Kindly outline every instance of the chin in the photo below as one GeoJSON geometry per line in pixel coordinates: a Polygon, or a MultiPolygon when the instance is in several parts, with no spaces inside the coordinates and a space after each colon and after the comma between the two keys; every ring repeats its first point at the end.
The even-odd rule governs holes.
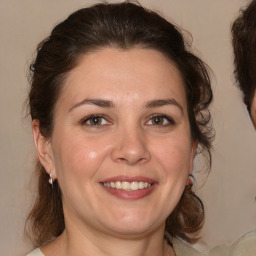
{"type": "Polygon", "coordinates": [[[154,230],[159,228],[159,226],[164,226],[165,221],[160,221],[161,218],[152,218],[152,213],[146,213],[148,214],[140,215],[141,216],[135,215],[131,215],[131,214],[124,216],[115,217],[115,222],[111,221],[112,223],[113,224],[106,225],[108,223],[105,223],[105,227],[106,226],[110,226],[107,228],[120,236],[129,237],[137,237],[142,236],[151,232],[154,230]],[[149,217],[151,218],[147,218],[147,216],[149,217]]]}
{"type": "Polygon", "coordinates": [[[124,226],[114,227],[113,226],[111,231],[117,236],[119,237],[130,238],[137,238],[142,237],[152,232],[154,229],[153,227],[145,226],[139,226],[138,228],[138,225],[126,225],[124,226]]]}

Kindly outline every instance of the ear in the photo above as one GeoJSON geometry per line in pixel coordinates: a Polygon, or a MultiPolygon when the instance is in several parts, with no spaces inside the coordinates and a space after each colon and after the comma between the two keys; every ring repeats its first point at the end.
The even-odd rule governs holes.
{"type": "Polygon", "coordinates": [[[41,134],[40,129],[40,125],[39,120],[36,120],[36,119],[32,121],[32,125],[33,135],[34,142],[39,160],[45,169],[47,173],[52,175],[52,179],[54,180],[56,179],[56,175],[55,170],[54,161],[51,143],[49,139],[46,138],[41,134]]]}
{"type": "Polygon", "coordinates": [[[191,173],[193,171],[194,167],[194,160],[196,152],[198,146],[198,142],[199,141],[195,140],[192,145],[191,153],[190,164],[189,173],[191,173]]]}

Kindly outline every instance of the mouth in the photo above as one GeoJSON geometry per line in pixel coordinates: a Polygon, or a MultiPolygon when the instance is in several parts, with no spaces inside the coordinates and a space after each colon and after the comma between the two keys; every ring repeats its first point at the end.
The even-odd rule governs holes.
{"type": "Polygon", "coordinates": [[[104,182],[102,186],[112,188],[119,189],[127,191],[135,191],[144,189],[149,188],[153,185],[152,184],[147,182],[141,181],[135,181],[131,182],[125,181],[119,181],[113,182],[114,181],[110,182],[104,182]]]}
{"type": "Polygon", "coordinates": [[[111,194],[121,199],[126,199],[133,200],[140,199],[149,195],[153,191],[156,186],[157,182],[145,177],[135,177],[119,176],[117,177],[111,178],[100,182],[104,189],[111,194]]]}

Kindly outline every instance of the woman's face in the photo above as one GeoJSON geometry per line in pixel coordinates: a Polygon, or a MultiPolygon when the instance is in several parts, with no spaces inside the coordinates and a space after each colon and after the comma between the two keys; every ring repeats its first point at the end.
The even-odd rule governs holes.
{"type": "Polygon", "coordinates": [[[123,50],[112,48],[104,48],[83,56],[79,64],[68,76],[55,108],[54,127],[48,150],[48,160],[44,164],[48,172],[52,172],[53,178],[57,179],[61,188],[66,225],[86,229],[125,236],[144,234],[153,230],[164,227],[164,222],[177,204],[182,194],[190,172],[193,168],[193,160],[196,147],[191,138],[184,85],[180,74],[174,65],[159,52],[154,50],[133,48],[129,50],[123,50]]]}
{"type": "Polygon", "coordinates": [[[252,101],[250,112],[250,114],[253,124],[256,130],[256,92],[255,90],[254,95],[252,101]]]}

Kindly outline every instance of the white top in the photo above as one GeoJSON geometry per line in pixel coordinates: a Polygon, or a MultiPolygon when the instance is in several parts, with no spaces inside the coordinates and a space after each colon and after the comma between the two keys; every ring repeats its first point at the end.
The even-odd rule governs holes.
{"type": "Polygon", "coordinates": [[[40,249],[41,248],[38,248],[34,250],[27,255],[28,256],[44,256],[44,255],[40,249]]]}
{"type": "MultiPolygon", "coordinates": [[[[173,239],[172,243],[173,241],[174,250],[176,254],[176,256],[200,256],[201,254],[191,247],[187,245],[180,240],[176,239],[173,239]]],[[[37,248],[27,255],[28,256],[44,256],[44,255],[40,249],[41,248],[37,248]]]]}
{"type": "MultiPolygon", "coordinates": [[[[230,244],[226,244],[218,246],[215,247],[208,252],[206,253],[201,253],[197,251],[188,245],[185,244],[185,243],[178,239],[174,239],[172,240],[176,256],[256,256],[256,228],[255,230],[245,235],[240,239],[230,244]]],[[[39,248],[38,248],[33,251],[26,256],[44,256],[44,255],[39,248]]]]}
{"type": "Polygon", "coordinates": [[[204,254],[206,256],[256,256],[256,228],[255,230],[246,234],[238,240],[230,244],[225,244],[217,246],[210,250],[208,253],[204,254]]]}

